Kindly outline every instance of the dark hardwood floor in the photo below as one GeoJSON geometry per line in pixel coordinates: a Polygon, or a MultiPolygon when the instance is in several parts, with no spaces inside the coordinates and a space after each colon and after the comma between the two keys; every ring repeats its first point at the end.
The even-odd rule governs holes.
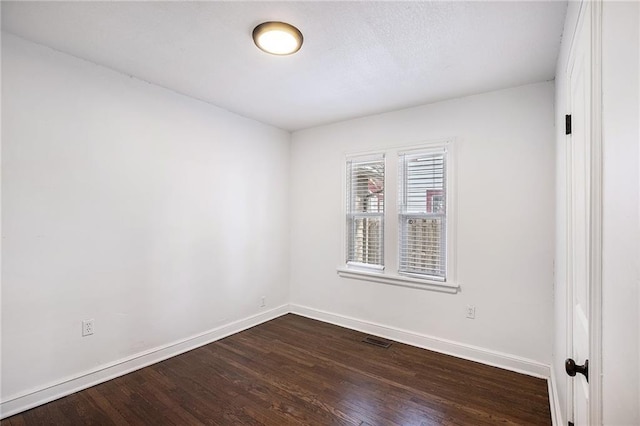
{"type": "Polygon", "coordinates": [[[546,381],[394,342],[390,348],[385,349],[360,342],[365,335],[359,332],[289,314],[219,341],[3,420],[1,425],[107,425],[146,424],[150,425],[245,424],[283,425],[292,424],[327,425],[420,425],[443,424],[472,425],[495,424],[551,424],[546,381]]]}

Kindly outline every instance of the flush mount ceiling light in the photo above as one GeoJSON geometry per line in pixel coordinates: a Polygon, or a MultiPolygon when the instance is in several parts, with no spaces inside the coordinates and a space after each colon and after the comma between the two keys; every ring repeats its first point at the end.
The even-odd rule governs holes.
{"type": "Polygon", "coordinates": [[[268,53],[276,55],[289,55],[295,53],[301,48],[303,41],[302,33],[295,27],[289,24],[281,22],[265,22],[255,27],[253,31],[253,40],[257,47],[268,53]]]}

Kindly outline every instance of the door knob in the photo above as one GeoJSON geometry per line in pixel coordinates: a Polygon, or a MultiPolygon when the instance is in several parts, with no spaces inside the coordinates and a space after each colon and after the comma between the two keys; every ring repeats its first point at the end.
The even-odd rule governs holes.
{"type": "Polygon", "coordinates": [[[565,360],[565,370],[569,376],[574,377],[578,373],[583,374],[588,382],[588,360],[585,361],[584,365],[577,365],[573,359],[569,358],[565,360]]]}

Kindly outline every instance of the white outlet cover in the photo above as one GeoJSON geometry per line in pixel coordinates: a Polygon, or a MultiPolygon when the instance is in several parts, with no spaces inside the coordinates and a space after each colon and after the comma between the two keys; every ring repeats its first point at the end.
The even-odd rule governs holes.
{"type": "Polygon", "coordinates": [[[475,319],[475,306],[469,305],[467,307],[466,317],[470,319],[475,319]]]}
{"type": "Polygon", "coordinates": [[[94,319],[88,319],[90,320],[86,320],[82,321],[82,337],[94,334],[94,319]]]}

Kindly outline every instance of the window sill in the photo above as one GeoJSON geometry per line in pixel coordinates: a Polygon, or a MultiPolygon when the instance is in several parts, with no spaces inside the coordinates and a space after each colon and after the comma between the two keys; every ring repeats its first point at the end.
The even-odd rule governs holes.
{"type": "Polygon", "coordinates": [[[348,278],[401,286],[418,289],[436,291],[454,294],[460,292],[460,287],[454,284],[430,280],[420,279],[396,275],[392,275],[374,272],[358,270],[346,267],[337,268],[338,275],[343,278],[348,278]]]}

